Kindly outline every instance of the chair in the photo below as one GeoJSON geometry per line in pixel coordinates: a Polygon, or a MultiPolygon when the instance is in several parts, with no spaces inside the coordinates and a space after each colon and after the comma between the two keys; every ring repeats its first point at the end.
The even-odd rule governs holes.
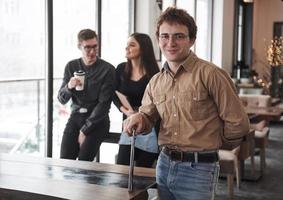
{"type": "Polygon", "coordinates": [[[261,107],[267,107],[271,106],[271,100],[272,100],[271,96],[267,95],[260,95],[247,94],[245,95],[241,94],[239,96],[244,106],[248,106],[261,107]]]}
{"type": "MultiPolygon", "coordinates": [[[[251,125],[250,127],[255,130],[255,149],[259,149],[260,155],[260,173],[263,174],[266,166],[266,158],[265,153],[267,145],[269,132],[268,124],[270,120],[277,120],[281,117],[279,115],[278,119],[273,117],[261,116],[263,117],[257,117],[256,121],[251,121],[251,125]]],[[[269,107],[271,106],[272,98],[268,95],[241,95],[239,96],[244,106],[265,107],[269,107]]]]}
{"type": "Polygon", "coordinates": [[[221,174],[225,175],[227,178],[227,188],[230,200],[231,199],[233,199],[234,191],[234,177],[236,174],[236,184],[238,189],[240,186],[240,167],[238,159],[238,157],[240,150],[240,145],[232,150],[228,150],[220,149],[219,152],[220,173],[221,174]]]}
{"type": "Polygon", "coordinates": [[[266,166],[266,153],[265,155],[267,144],[268,144],[269,128],[268,128],[266,120],[262,120],[256,123],[252,123],[251,122],[250,127],[255,130],[255,148],[258,149],[259,149],[260,157],[260,170],[261,174],[263,174],[266,166]]]}
{"type": "MultiPolygon", "coordinates": [[[[279,107],[272,107],[272,100],[271,96],[267,95],[255,95],[247,94],[245,95],[239,95],[239,97],[244,107],[248,107],[257,108],[262,109],[260,108],[275,110],[283,112],[283,109],[279,107]]],[[[257,119],[262,120],[273,121],[277,121],[280,119],[281,115],[277,116],[267,115],[263,114],[265,115],[261,115],[257,116],[257,119]]]]}

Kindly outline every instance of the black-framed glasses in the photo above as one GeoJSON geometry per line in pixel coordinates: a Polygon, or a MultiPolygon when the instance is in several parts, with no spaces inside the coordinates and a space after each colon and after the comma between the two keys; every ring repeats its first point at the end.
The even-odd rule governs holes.
{"type": "Polygon", "coordinates": [[[171,38],[175,41],[182,41],[186,39],[187,37],[188,39],[188,35],[183,33],[178,33],[170,34],[166,33],[162,33],[159,35],[159,39],[163,42],[168,42],[170,38],[171,35],[171,38]]]}
{"type": "Polygon", "coordinates": [[[98,46],[97,44],[93,45],[87,45],[83,46],[82,44],[83,49],[87,52],[89,52],[93,49],[95,52],[97,50],[98,46]]]}

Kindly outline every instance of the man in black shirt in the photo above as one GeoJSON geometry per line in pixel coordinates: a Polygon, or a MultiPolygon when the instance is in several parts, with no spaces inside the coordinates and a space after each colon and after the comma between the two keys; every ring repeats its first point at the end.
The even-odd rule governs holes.
{"type": "Polygon", "coordinates": [[[115,86],[115,68],[109,63],[97,57],[98,44],[96,31],[88,29],[83,29],[78,34],[78,47],[82,53],[82,57],[68,62],[65,68],[63,82],[58,93],[58,99],[62,104],[66,104],[71,98],[72,102],[71,107],[72,110],[71,115],[66,125],[63,136],[61,146],[60,158],[70,159],[74,159],[78,158],[80,160],[92,161],[96,155],[103,140],[109,131],[110,123],[108,115],[115,86]],[[78,72],[86,75],[85,76],[84,83],[77,77],[73,75],[78,72]],[[82,86],[83,83],[83,90],[78,90],[78,86],[82,86]]]}

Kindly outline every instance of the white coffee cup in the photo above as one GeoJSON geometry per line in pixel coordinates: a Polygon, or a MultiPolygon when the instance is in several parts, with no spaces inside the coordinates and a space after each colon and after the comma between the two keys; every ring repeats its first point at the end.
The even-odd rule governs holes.
{"type": "Polygon", "coordinates": [[[78,91],[82,91],[84,88],[85,76],[85,72],[83,71],[77,71],[75,72],[74,73],[74,77],[80,81],[80,85],[78,85],[74,88],[78,91]]]}

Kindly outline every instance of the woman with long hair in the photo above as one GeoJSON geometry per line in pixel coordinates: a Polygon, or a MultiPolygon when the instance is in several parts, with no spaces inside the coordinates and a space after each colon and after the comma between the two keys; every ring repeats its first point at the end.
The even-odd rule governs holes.
{"type": "MultiPolygon", "coordinates": [[[[116,95],[114,98],[114,102],[117,107],[123,114],[123,119],[125,119],[137,111],[141,103],[144,92],[147,85],[152,76],[159,72],[159,68],[155,58],[152,41],[147,34],[139,33],[132,33],[127,40],[126,53],[127,62],[122,63],[117,66],[116,71],[117,85],[116,90],[126,96],[130,104],[133,109],[126,108],[116,95]]],[[[157,137],[159,126],[157,123],[150,133],[142,135],[136,136],[135,149],[135,156],[136,166],[143,167],[152,167],[154,162],[157,158],[159,153],[157,141],[157,137]]],[[[117,161],[117,164],[129,165],[130,161],[131,138],[124,133],[121,133],[119,144],[119,149],[117,161]]]]}

